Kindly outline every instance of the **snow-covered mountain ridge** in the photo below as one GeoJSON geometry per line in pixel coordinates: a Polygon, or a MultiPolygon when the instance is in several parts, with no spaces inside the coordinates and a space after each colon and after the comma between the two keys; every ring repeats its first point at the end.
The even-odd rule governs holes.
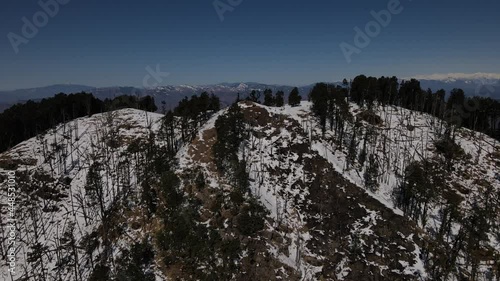
{"type": "MultiPolygon", "coordinates": [[[[244,137],[238,147],[237,160],[242,162],[249,179],[249,194],[237,195],[234,177],[218,167],[213,148],[221,137],[219,117],[229,115],[229,109],[220,110],[193,131],[192,138],[184,141],[181,119],[170,130],[160,114],[127,109],[74,120],[27,141],[0,155],[0,182],[7,182],[7,171],[15,171],[18,188],[17,201],[18,237],[16,278],[7,275],[8,263],[2,263],[2,279],[9,280],[97,280],[101,261],[106,261],[109,280],[120,280],[120,270],[129,270],[136,243],[146,239],[155,255],[153,259],[138,269],[155,280],[199,280],[211,271],[221,280],[374,280],[433,280],[437,275],[452,281],[473,276],[478,280],[499,280],[500,246],[498,201],[500,193],[500,145],[488,136],[464,129],[456,130],[455,142],[458,146],[449,170],[442,170],[438,163],[446,163],[439,142],[447,126],[431,116],[396,107],[376,107],[373,111],[382,121],[373,123],[363,117],[366,110],[351,104],[349,110],[359,121],[355,131],[346,124],[346,141],[339,143],[335,132],[329,129],[323,134],[308,102],[302,102],[299,107],[270,107],[243,101],[239,106],[245,124],[244,137]],[[194,230],[207,229],[208,233],[215,232],[225,246],[191,244],[200,252],[207,248],[216,254],[213,260],[197,255],[197,266],[189,276],[184,257],[171,261],[160,229],[169,227],[168,220],[162,219],[171,204],[164,185],[175,181],[151,168],[156,158],[159,172],[171,166],[179,179],[178,188],[186,199],[183,204],[196,211],[194,230]],[[395,202],[394,194],[403,183],[410,184],[405,174],[410,164],[424,161],[443,174],[439,193],[422,208],[405,208],[395,202]],[[268,211],[261,229],[249,235],[241,224],[244,210],[252,204],[252,196],[268,211]],[[465,222],[474,221],[477,210],[487,210],[489,228],[477,245],[473,244],[465,222]],[[164,151],[160,147],[177,147],[175,155],[168,162],[156,157],[164,151]],[[373,163],[377,163],[376,188],[367,186],[367,179],[373,163]],[[453,249],[458,249],[452,269],[441,263],[453,249]],[[152,200],[158,211],[151,213],[146,205],[152,200]],[[477,254],[470,256],[467,248],[477,246],[477,254]],[[145,197],[150,189],[155,190],[153,199],[145,197]],[[103,218],[113,222],[112,226],[104,224],[103,218]],[[468,261],[479,261],[474,269],[468,261]],[[446,208],[453,199],[454,210],[446,208]],[[352,158],[352,147],[356,147],[356,157],[352,158]],[[174,137],[164,138],[170,132],[174,137]]],[[[2,253],[8,248],[6,225],[8,211],[2,213],[2,253]]],[[[198,240],[213,240],[202,231],[198,240]]],[[[426,184],[439,185],[432,180],[426,184]]],[[[439,176],[428,174],[433,179],[439,176]]]]}
{"type": "Polygon", "coordinates": [[[447,74],[443,74],[421,75],[417,75],[413,78],[421,80],[436,80],[453,82],[457,80],[473,80],[471,81],[477,80],[500,81],[500,74],[496,73],[449,73],[447,74]]]}

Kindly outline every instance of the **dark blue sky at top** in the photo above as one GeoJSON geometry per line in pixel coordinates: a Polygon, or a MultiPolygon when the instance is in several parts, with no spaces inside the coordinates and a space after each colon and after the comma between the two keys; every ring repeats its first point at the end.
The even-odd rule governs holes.
{"type": "Polygon", "coordinates": [[[148,65],[155,69],[159,63],[161,71],[171,73],[161,84],[203,84],[248,81],[278,84],[302,85],[319,81],[336,81],[362,73],[375,76],[390,75],[405,77],[420,74],[460,72],[500,72],[500,0],[461,1],[401,0],[402,12],[393,16],[390,24],[381,31],[361,53],[352,55],[352,62],[348,64],[339,46],[342,41],[353,45],[354,27],[364,28],[372,18],[369,11],[386,9],[389,1],[275,0],[245,0],[231,12],[226,12],[221,23],[211,0],[71,0],[26,44],[20,44],[18,55],[14,52],[7,35],[10,31],[22,36],[22,17],[32,18],[41,8],[37,1],[3,0],[0,12],[0,89],[26,88],[61,83],[83,84],[93,86],[111,86],[120,85],[141,86],[148,65]]]}

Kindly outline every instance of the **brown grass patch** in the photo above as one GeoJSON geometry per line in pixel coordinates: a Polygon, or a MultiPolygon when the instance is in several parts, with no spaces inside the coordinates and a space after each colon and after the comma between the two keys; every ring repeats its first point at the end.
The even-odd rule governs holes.
{"type": "Polygon", "coordinates": [[[265,126],[269,124],[271,124],[272,119],[270,114],[265,108],[261,107],[256,104],[252,102],[244,102],[247,107],[242,109],[244,116],[245,121],[251,125],[252,126],[265,126]]]}
{"type": "Polygon", "coordinates": [[[197,136],[190,145],[188,149],[188,154],[192,159],[194,161],[198,163],[204,163],[208,165],[209,171],[214,171],[216,170],[212,148],[215,143],[216,143],[217,139],[217,133],[215,128],[214,128],[203,131],[203,139],[201,139],[197,136]]]}

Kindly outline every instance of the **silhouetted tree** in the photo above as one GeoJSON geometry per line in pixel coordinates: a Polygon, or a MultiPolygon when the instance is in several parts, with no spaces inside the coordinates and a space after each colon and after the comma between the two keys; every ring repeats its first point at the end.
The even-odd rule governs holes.
{"type": "Polygon", "coordinates": [[[275,106],[280,107],[282,107],[284,104],[284,93],[283,91],[279,91],[276,93],[275,102],[275,106]]]}
{"type": "Polygon", "coordinates": [[[288,102],[290,106],[294,107],[300,105],[300,102],[302,98],[299,94],[299,91],[297,87],[295,87],[291,92],[289,95],[288,102]]]}
{"type": "Polygon", "coordinates": [[[272,90],[268,89],[267,88],[264,92],[264,105],[269,106],[275,106],[276,102],[272,92],[272,90]]]}

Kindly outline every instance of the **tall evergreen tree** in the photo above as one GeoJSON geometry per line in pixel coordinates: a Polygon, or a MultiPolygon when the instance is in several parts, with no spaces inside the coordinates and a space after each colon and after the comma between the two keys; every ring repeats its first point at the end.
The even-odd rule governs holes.
{"type": "Polygon", "coordinates": [[[278,107],[282,107],[284,104],[284,92],[282,91],[278,91],[276,94],[275,101],[275,105],[278,107]]]}
{"type": "Polygon", "coordinates": [[[295,87],[291,92],[289,95],[288,102],[290,106],[294,107],[300,105],[301,99],[303,98],[299,95],[299,91],[297,87],[295,87]]]}
{"type": "Polygon", "coordinates": [[[266,89],[264,92],[264,105],[269,106],[275,106],[276,102],[271,89],[266,89]]]}
{"type": "Polygon", "coordinates": [[[252,90],[248,97],[247,96],[247,100],[257,103],[260,103],[260,99],[261,95],[260,91],[252,90]]]}
{"type": "Polygon", "coordinates": [[[315,115],[319,118],[319,122],[323,133],[325,133],[326,127],[326,123],[328,111],[329,89],[329,85],[325,83],[317,83],[313,88],[310,93],[310,99],[312,103],[312,110],[315,115]]]}

